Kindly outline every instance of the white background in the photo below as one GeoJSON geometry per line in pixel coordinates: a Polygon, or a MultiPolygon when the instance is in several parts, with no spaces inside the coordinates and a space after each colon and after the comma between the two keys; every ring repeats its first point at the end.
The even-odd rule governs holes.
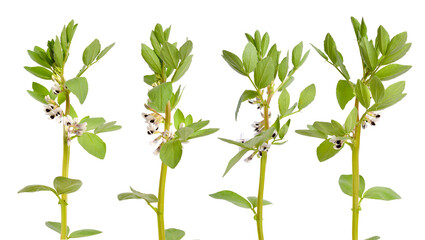
{"type": "MultiPolygon", "coordinates": [[[[237,148],[217,140],[218,136],[237,140],[243,131],[246,137],[251,137],[250,123],[260,117],[252,105],[242,104],[239,122],[234,122],[234,111],[241,92],[251,87],[248,80],[232,70],[220,56],[224,48],[240,56],[246,43],[244,32],[253,34],[256,29],[269,32],[271,39],[284,53],[302,40],[307,49],[313,43],[321,48],[327,31],[332,34],[354,81],[361,73],[361,65],[350,17],[365,18],[370,36],[375,38],[377,28],[381,23],[392,36],[403,31],[408,31],[408,41],[413,43],[411,50],[399,63],[413,65],[412,69],[397,80],[406,80],[407,97],[400,103],[382,112],[382,118],[376,127],[367,129],[362,135],[360,167],[367,186],[389,186],[402,196],[402,200],[393,201],[363,200],[360,218],[360,239],[379,235],[385,240],[424,239],[424,163],[422,138],[424,134],[422,105],[424,84],[422,70],[425,38],[423,9],[417,1],[229,1],[9,1],[0,3],[1,42],[0,46],[2,125],[0,173],[1,190],[0,205],[1,239],[15,240],[28,239],[58,239],[59,235],[44,226],[44,221],[60,221],[60,208],[55,197],[51,193],[16,194],[23,187],[30,184],[52,185],[53,179],[61,173],[61,127],[43,114],[41,104],[33,100],[26,92],[34,80],[50,86],[50,82],[38,79],[24,70],[23,66],[35,66],[26,51],[36,45],[46,48],[47,40],[59,34],[64,24],[74,19],[79,25],[73,41],[65,75],[71,79],[82,66],[81,56],[84,49],[94,38],[98,38],[104,47],[115,41],[117,45],[98,63],[85,74],[89,82],[89,95],[83,107],[78,104],[76,98],[72,99],[79,116],[101,116],[108,120],[115,120],[123,126],[122,130],[100,135],[107,144],[106,160],[98,160],[84,151],[76,142],[72,143],[70,177],[83,180],[83,188],[69,196],[69,224],[72,230],[91,228],[102,230],[103,234],[90,239],[157,239],[156,214],[141,200],[118,202],[117,193],[129,191],[129,185],[142,192],[157,194],[160,160],[152,154],[151,137],[145,134],[145,125],[141,115],[149,87],[143,83],[143,75],[152,74],[140,55],[140,43],[149,43],[150,32],[158,21],[165,27],[172,25],[170,40],[182,44],[187,37],[194,42],[193,62],[188,72],[178,83],[186,87],[179,106],[185,114],[192,113],[194,117],[211,120],[210,126],[222,129],[212,136],[195,140],[184,146],[183,158],[176,169],[170,170],[167,177],[165,218],[167,226],[186,230],[186,239],[218,240],[256,239],[256,228],[251,211],[208,197],[212,193],[226,189],[233,190],[244,196],[257,195],[259,159],[247,164],[241,160],[225,178],[221,177],[229,159],[237,152],[237,148]]],[[[335,97],[336,82],[342,77],[313,50],[309,58],[296,75],[296,81],[288,88],[294,103],[303,88],[312,83],[316,83],[317,95],[313,104],[293,117],[287,144],[273,147],[270,151],[266,179],[265,198],[275,204],[265,207],[264,220],[265,237],[270,240],[281,239],[351,239],[351,198],[341,192],[338,185],[339,176],[351,172],[350,152],[347,148],[327,162],[319,163],[314,153],[320,140],[297,135],[293,131],[317,120],[327,121],[334,119],[343,122],[351,106],[341,112],[335,97]]]]}

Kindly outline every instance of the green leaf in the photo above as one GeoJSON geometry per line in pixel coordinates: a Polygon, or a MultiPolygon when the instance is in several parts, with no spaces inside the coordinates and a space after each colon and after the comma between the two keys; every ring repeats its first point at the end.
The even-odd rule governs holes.
{"type": "Polygon", "coordinates": [[[97,56],[96,58],[97,62],[99,60],[108,53],[110,49],[112,49],[113,46],[114,48],[115,43],[112,43],[112,44],[103,49],[97,56]]]}
{"type": "Polygon", "coordinates": [[[137,196],[142,199],[146,200],[147,202],[152,203],[158,202],[158,198],[153,194],[148,194],[142,193],[136,190],[135,190],[131,187],[130,186],[131,191],[137,196]]]}
{"type": "Polygon", "coordinates": [[[62,49],[61,44],[58,37],[56,36],[53,47],[54,47],[54,56],[55,64],[59,67],[63,67],[64,62],[62,49]]]}
{"type": "Polygon", "coordinates": [[[391,55],[397,52],[404,47],[407,40],[407,32],[403,32],[394,36],[391,40],[388,46],[386,53],[386,55],[391,55]]]}
{"type": "Polygon", "coordinates": [[[192,41],[188,40],[180,47],[179,51],[179,55],[178,53],[180,59],[183,60],[190,54],[193,48],[193,45],[192,41]]]}
{"type": "MultiPolygon", "coordinates": [[[[46,224],[45,225],[49,228],[58,233],[61,234],[61,223],[57,222],[52,222],[48,221],[44,223],[46,224]]],[[[67,228],[66,235],[68,235],[70,231],[70,229],[67,225],[67,228]]]]}
{"type": "Polygon", "coordinates": [[[353,108],[352,110],[346,119],[344,126],[345,130],[345,133],[349,133],[352,132],[357,122],[357,115],[358,113],[356,108],[353,108]]]}
{"type": "Polygon", "coordinates": [[[188,140],[200,137],[206,136],[214,133],[218,131],[220,129],[216,128],[209,128],[207,129],[202,129],[195,132],[191,134],[189,138],[188,139],[188,140]]]}
{"type": "Polygon", "coordinates": [[[393,64],[389,64],[391,65],[386,66],[378,71],[375,75],[377,77],[382,81],[389,80],[397,77],[403,74],[409,70],[412,66],[408,65],[393,64]]]}
{"type": "Polygon", "coordinates": [[[292,64],[293,64],[295,68],[297,68],[301,65],[300,63],[302,55],[303,47],[303,42],[301,42],[293,48],[292,53],[292,64]]]}
{"type": "Polygon", "coordinates": [[[174,69],[177,69],[179,61],[179,51],[174,45],[167,42],[166,41],[163,45],[163,46],[160,51],[160,56],[161,58],[167,65],[168,66],[174,69]]]}
{"type": "Polygon", "coordinates": [[[328,139],[327,138],[328,135],[327,135],[317,130],[313,130],[310,129],[306,130],[295,130],[295,132],[301,135],[312,137],[320,138],[324,139],[328,139]]]}
{"type": "Polygon", "coordinates": [[[284,116],[289,107],[290,101],[290,96],[286,88],[284,88],[281,93],[278,99],[278,101],[279,111],[280,115],[284,116]]]}
{"type": "MultiPolygon", "coordinates": [[[[353,180],[352,175],[341,175],[339,179],[339,185],[341,189],[343,192],[344,193],[349,196],[352,196],[353,190],[353,180]]],[[[359,194],[360,198],[362,196],[365,189],[365,181],[364,179],[360,174],[359,179],[359,194]]]]}
{"type": "Polygon", "coordinates": [[[45,97],[45,96],[39,93],[28,90],[27,89],[28,94],[36,100],[44,104],[46,104],[45,97]]]}
{"type": "Polygon", "coordinates": [[[267,141],[270,140],[275,130],[275,129],[272,125],[270,128],[258,135],[244,143],[247,148],[253,148],[254,146],[257,148],[262,144],[267,141]]]}
{"type": "Polygon", "coordinates": [[[185,232],[181,230],[173,228],[170,228],[165,230],[165,240],[179,240],[183,238],[185,236],[185,232]]]}
{"type": "Polygon", "coordinates": [[[329,57],[333,64],[336,64],[338,59],[337,58],[338,51],[337,50],[335,42],[330,34],[328,33],[325,38],[324,44],[324,48],[325,52],[329,57]]]}
{"type": "Polygon", "coordinates": [[[69,237],[70,238],[75,238],[86,237],[96,235],[102,233],[102,232],[97,230],[91,229],[84,229],[76,231],[75,231],[70,234],[69,237]]]}
{"type": "Polygon", "coordinates": [[[263,36],[261,42],[261,53],[265,54],[267,51],[269,45],[270,39],[269,34],[266,32],[263,36]]]}
{"type": "Polygon", "coordinates": [[[395,52],[394,53],[385,55],[381,62],[382,65],[386,65],[394,62],[398,60],[404,56],[410,49],[411,45],[411,43],[406,43],[402,48],[395,52]]]}
{"type": "Polygon", "coordinates": [[[209,196],[216,199],[221,199],[229,202],[232,203],[237,206],[250,209],[251,207],[251,206],[250,202],[238,194],[234,192],[228,190],[224,190],[213,194],[210,194],[209,196]]]}
{"type": "Polygon", "coordinates": [[[248,146],[246,144],[239,141],[235,141],[230,139],[220,138],[219,139],[227,143],[232,144],[238,146],[242,148],[248,148],[248,146]]]}
{"type": "Polygon", "coordinates": [[[379,78],[375,77],[373,77],[370,82],[370,90],[373,98],[375,102],[376,103],[380,102],[383,98],[385,94],[385,90],[384,86],[379,78]]]}
{"type": "Polygon", "coordinates": [[[246,39],[247,37],[248,42],[250,42],[255,45],[255,40],[254,39],[250,34],[246,33],[245,32],[246,39]]]}
{"type": "Polygon", "coordinates": [[[337,85],[336,92],[336,94],[339,106],[342,108],[340,109],[344,109],[346,105],[355,95],[352,88],[349,83],[345,80],[340,80],[337,85]]]}
{"type": "Polygon", "coordinates": [[[359,45],[362,58],[364,62],[369,69],[370,71],[374,71],[377,65],[378,59],[378,57],[372,41],[368,41],[367,37],[363,37],[360,42],[359,45]]]}
{"type": "Polygon", "coordinates": [[[36,67],[24,67],[26,70],[35,76],[42,79],[48,80],[52,80],[52,72],[49,70],[43,67],[38,67],[38,66],[36,67]]]}
{"type": "Polygon", "coordinates": [[[309,49],[304,55],[301,60],[298,66],[298,68],[303,65],[307,58],[308,58],[310,51],[309,49]]]}
{"type": "Polygon", "coordinates": [[[176,92],[172,94],[172,96],[170,100],[171,110],[172,110],[176,107],[180,100],[182,95],[183,91],[181,91],[181,86],[179,86],[176,92]]]}
{"type": "Polygon", "coordinates": [[[369,110],[369,111],[373,111],[382,110],[393,105],[403,99],[406,95],[404,92],[404,94],[402,93],[405,87],[405,83],[404,81],[400,81],[389,86],[385,91],[385,92],[384,96],[380,102],[374,104],[369,110]]]}
{"type": "Polygon", "coordinates": [[[112,122],[108,122],[96,127],[96,129],[94,131],[95,135],[96,134],[104,132],[107,132],[114,131],[118,130],[122,128],[120,125],[115,125],[116,123],[116,121],[110,121],[112,122]]]}
{"type": "Polygon", "coordinates": [[[278,75],[279,79],[283,82],[285,79],[288,72],[289,64],[288,57],[285,57],[281,62],[278,67],[278,75]]]}
{"type": "Polygon", "coordinates": [[[258,93],[256,91],[250,90],[245,90],[242,94],[238,102],[237,107],[235,113],[235,120],[237,120],[238,113],[242,102],[246,101],[250,99],[252,99],[258,96],[258,93]]]}
{"type": "Polygon", "coordinates": [[[327,61],[328,59],[328,58],[325,53],[323,53],[320,49],[316,47],[312,44],[311,45],[316,51],[319,55],[327,61]]]}
{"type": "Polygon", "coordinates": [[[396,192],[389,188],[385,187],[372,187],[365,192],[363,196],[364,198],[381,200],[385,200],[387,201],[392,200],[401,199],[401,198],[396,192]]]}
{"type": "Polygon", "coordinates": [[[209,120],[205,120],[203,121],[201,120],[197,122],[193,123],[192,124],[193,120],[192,117],[190,114],[186,117],[185,121],[186,127],[192,128],[195,132],[201,129],[209,124],[209,120]],[[189,116],[190,118],[190,119],[188,122],[187,119],[189,116]]]}
{"type": "MultiPolygon", "coordinates": [[[[149,202],[149,201],[144,198],[139,195],[141,194],[136,194],[133,192],[125,192],[127,193],[122,193],[118,195],[118,199],[119,201],[133,199],[143,199],[149,202]]],[[[149,196],[148,198],[152,200],[154,198],[156,198],[156,196],[152,194],[144,194],[149,196]]],[[[157,199],[156,202],[158,201],[157,199]]]]}
{"type": "Polygon", "coordinates": [[[34,91],[35,92],[43,95],[44,96],[45,96],[49,95],[49,90],[45,87],[42,85],[35,82],[32,83],[32,88],[34,91]]]}
{"type": "Polygon", "coordinates": [[[193,55],[190,55],[187,57],[182,61],[180,63],[173,76],[171,81],[174,82],[178,81],[187,71],[189,68],[191,64],[193,55]]]}
{"type": "Polygon", "coordinates": [[[333,128],[333,132],[336,133],[333,135],[340,136],[344,136],[346,133],[344,127],[338,122],[334,120],[331,120],[331,123],[333,128]]]}
{"type": "MultiPolygon", "coordinates": [[[[327,135],[343,136],[345,133],[343,132],[345,131],[338,128],[339,127],[337,123],[333,124],[335,121],[331,123],[327,122],[316,121],[313,125],[314,129],[316,129],[321,132],[327,135]]],[[[343,129],[342,126],[341,128],[343,129]]]]}
{"type": "Polygon", "coordinates": [[[164,164],[165,164],[171,168],[174,169],[178,164],[181,159],[182,153],[182,146],[180,141],[178,140],[172,140],[163,144],[160,151],[160,158],[164,164]]]}
{"type": "Polygon", "coordinates": [[[73,118],[78,118],[78,116],[73,106],[70,104],[69,109],[69,115],[73,118]]]}
{"type": "Polygon", "coordinates": [[[83,53],[83,63],[87,66],[88,66],[93,63],[93,62],[96,58],[100,52],[101,46],[101,45],[98,39],[96,39],[86,47],[83,53]]]}
{"type": "Polygon", "coordinates": [[[65,177],[59,176],[54,179],[54,187],[56,190],[58,194],[67,194],[75,192],[81,188],[82,183],[81,181],[77,179],[73,179],[65,177]]]}
{"type": "Polygon", "coordinates": [[[240,58],[236,55],[228,51],[224,50],[223,49],[222,56],[224,59],[229,65],[232,68],[237,72],[245,76],[247,75],[244,71],[243,63],[242,62],[240,58]]]}
{"type": "MultiPolygon", "coordinates": [[[[45,56],[44,55],[40,56],[41,55],[34,49],[36,51],[27,50],[28,54],[33,61],[44,67],[49,68],[51,67],[49,63],[45,60],[45,56]]],[[[44,49],[43,52],[41,54],[45,54],[44,49]]]]}
{"type": "Polygon", "coordinates": [[[179,128],[176,132],[176,133],[180,140],[184,142],[184,141],[188,140],[188,139],[194,131],[192,128],[188,127],[182,127],[184,128],[179,128]]]}
{"type": "Polygon", "coordinates": [[[280,139],[285,138],[283,137],[287,134],[290,124],[291,120],[289,118],[286,123],[280,128],[279,128],[278,132],[279,138],[282,138],[280,139]]]}
{"type": "Polygon", "coordinates": [[[376,40],[376,44],[380,51],[382,55],[385,55],[387,51],[388,46],[390,42],[390,38],[388,33],[382,25],[380,26],[379,26],[377,35],[376,40]]]}
{"type": "Polygon", "coordinates": [[[367,109],[370,105],[370,92],[367,86],[360,80],[358,80],[356,85],[355,87],[356,97],[362,105],[364,107],[367,109]]]}
{"type": "Polygon", "coordinates": [[[255,47],[252,43],[249,42],[246,46],[244,50],[242,58],[244,67],[245,69],[244,73],[251,73],[255,68],[257,64],[258,60],[257,51],[255,47]]]}
{"type": "MultiPolygon", "coordinates": [[[[243,149],[239,151],[229,162],[223,175],[223,177],[227,174],[236,163],[250,150],[248,149],[243,149]]],[[[220,140],[226,141],[225,140],[220,138],[220,140]]]]}
{"type": "Polygon", "coordinates": [[[28,185],[19,191],[18,193],[33,192],[46,191],[50,191],[54,193],[55,195],[57,194],[55,190],[53,188],[43,185],[28,185]]]}
{"type": "Polygon", "coordinates": [[[374,236],[372,237],[365,239],[367,240],[378,240],[381,238],[378,236],[374,236]]]}
{"type": "Polygon", "coordinates": [[[314,100],[316,93],[316,88],[314,84],[311,84],[302,91],[299,98],[298,105],[298,109],[300,110],[306,107],[314,100]]]}
{"type": "Polygon", "coordinates": [[[78,141],[81,146],[89,153],[94,156],[100,159],[104,159],[106,152],[106,145],[100,137],[99,137],[95,134],[87,132],[84,132],[83,135],[78,137],[78,141]]]}
{"type": "Polygon", "coordinates": [[[184,115],[180,109],[177,109],[174,114],[174,127],[178,130],[180,128],[180,124],[183,123],[184,123],[185,117],[184,119],[184,115]]]}
{"type": "MultiPolygon", "coordinates": [[[[247,197],[247,198],[252,205],[252,208],[256,208],[258,203],[258,197],[254,196],[251,196],[247,197]]],[[[272,203],[264,199],[263,200],[263,206],[269,205],[273,204],[272,203]]]]}
{"type": "Polygon", "coordinates": [[[338,153],[341,150],[338,150],[334,149],[334,144],[332,143],[327,139],[325,139],[318,147],[316,152],[319,161],[322,162],[329,159],[338,153]]]}
{"type": "Polygon", "coordinates": [[[265,54],[265,52],[262,52],[261,42],[262,38],[261,40],[261,35],[259,31],[257,29],[254,35],[255,45],[257,49],[261,54],[262,58],[265,54]]]}
{"type": "Polygon", "coordinates": [[[83,104],[87,96],[88,92],[88,83],[86,78],[84,77],[77,77],[66,81],[66,83],[65,83],[68,88],[78,99],[81,105],[82,104],[83,104]]]}
{"type": "Polygon", "coordinates": [[[98,117],[96,118],[87,118],[81,119],[80,124],[85,122],[87,123],[86,127],[86,131],[93,130],[91,129],[96,129],[98,127],[102,125],[106,122],[104,118],[98,117]]]}
{"type": "Polygon", "coordinates": [[[155,87],[148,92],[149,101],[149,105],[157,111],[160,112],[165,112],[166,107],[167,103],[171,98],[173,93],[172,90],[172,86],[171,82],[167,82],[159,85],[155,87]]]}
{"type": "Polygon", "coordinates": [[[155,75],[154,74],[152,75],[145,75],[144,78],[144,82],[149,85],[152,86],[156,81],[157,83],[157,79],[155,75]]]}
{"type": "Polygon", "coordinates": [[[158,57],[153,50],[146,45],[144,44],[142,44],[142,56],[143,58],[151,69],[152,70],[156,73],[160,74],[161,72],[161,65],[160,61],[158,57]]]}
{"type": "Polygon", "coordinates": [[[193,119],[192,114],[191,116],[190,114],[186,116],[185,121],[185,125],[188,126],[192,124],[193,123],[193,119]]]}
{"type": "Polygon", "coordinates": [[[266,58],[257,63],[257,65],[255,69],[254,70],[254,82],[256,86],[260,89],[267,87],[273,80],[274,79],[276,67],[272,57],[266,57],[266,58]]]}

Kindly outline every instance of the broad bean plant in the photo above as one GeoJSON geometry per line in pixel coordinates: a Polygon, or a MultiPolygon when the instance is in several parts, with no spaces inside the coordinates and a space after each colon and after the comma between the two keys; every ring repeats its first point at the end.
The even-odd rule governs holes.
{"type": "Polygon", "coordinates": [[[52,192],[55,197],[59,200],[59,204],[61,208],[61,222],[46,221],[46,226],[59,233],[61,240],[73,238],[85,237],[95,235],[102,232],[92,229],[84,229],[71,232],[67,224],[67,206],[69,205],[68,194],[75,192],[83,185],[81,180],[69,178],[70,152],[70,147],[73,140],[77,139],[80,145],[90,154],[100,159],[104,159],[106,152],[106,144],[98,135],[98,134],[117,130],[121,128],[115,121],[110,122],[106,122],[104,118],[98,117],[91,118],[87,116],[79,120],[76,111],[71,103],[71,92],[82,105],[85,101],[88,93],[88,82],[86,78],[82,76],[86,70],[99,61],[114,45],[114,43],[101,50],[101,43],[96,39],[84,50],[82,58],[83,62],[83,66],[79,72],[72,78],[68,80],[65,77],[65,66],[70,54],[70,46],[78,24],[74,24],[74,21],[70,21],[68,25],[64,26],[60,36],[47,42],[47,49],[35,46],[33,50],[28,50],[28,54],[33,61],[40,66],[25,67],[26,70],[35,76],[43,80],[43,84],[36,82],[32,82],[32,90],[28,90],[29,95],[43,105],[40,108],[52,123],[57,122],[62,129],[63,137],[63,142],[62,175],[57,177],[53,181],[53,187],[42,185],[29,185],[20,190],[19,193],[45,191],[52,192]]]}
{"type": "Polygon", "coordinates": [[[142,199],[153,209],[157,216],[158,230],[158,240],[179,240],[185,235],[184,231],[174,228],[165,229],[164,222],[164,200],[166,177],[168,168],[174,169],[181,160],[183,151],[183,144],[188,142],[193,139],[214,133],[219,130],[216,128],[204,128],[209,124],[209,120],[204,120],[194,121],[191,114],[184,115],[180,109],[176,108],[182,96],[183,91],[180,85],[173,90],[173,85],[185,74],[191,64],[193,55],[191,53],[193,46],[192,41],[188,40],[178,48],[176,43],[170,43],[169,38],[171,26],[164,30],[160,24],[157,24],[151,33],[150,38],[152,48],[142,43],[141,55],[153,72],[153,74],[144,76],[144,82],[151,88],[148,92],[148,98],[147,102],[144,106],[148,112],[141,113],[147,125],[147,134],[153,138],[151,144],[155,146],[153,154],[158,155],[161,161],[161,168],[158,195],[142,193],[132,188],[130,192],[122,193],[118,195],[118,200],[137,199],[142,199]]]}
{"type": "Polygon", "coordinates": [[[265,175],[268,152],[272,145],[281,145],[286,143],[285,135],[287,134],[291,121],[288,117],[299,112],[310,104],[315,99],[316,89],[314,84],[307,86],[301,93],[297,102],[291,104],[290,94],[287,89],[290,84],[294,81],[294,74],[301,67],[308,57],[309,51],[303,54],[303,43],[301,42],[293,48],[291,58],[288,51],[282,60],[279,60],[281,53],[275,44],[269,48],[270,38],[268,32],[261,36],[260,32],[257,30],[253,36],[249,34],[245,34],[248,41],[244,49],[241,59],[236,55],[228,51],[224,50],[222,55],[224,59],[230,66],[234,70],[248,79],[252,84],[253,89],[245,90],[242,94],[236,107],[235,118],[237,120],[238,113],[242,103],[246,101],[258,109],[259,113],[252,125],[254,134],[252,138],[246,139],[235,140],[220,138],[224,142],[236,145],[239,149],[236,155],[230,160],[224,173],[223,177],[245,156],[245,162],[255,161],[254,158],[260,158],[260,175],[259,180],[258,195],[245,198],[235,192],[228,190],[220,191],[210,195],[212,198],[225,200],[243,208],[250,209],[254,214],[254,218],[257,224],[258,240],[264,240],[263,227],[263,206],[272,203],[263,199],[265,182],[265,175]],[[273,96],[278,95],[278,99],[277,114],[272,115],[270,110],[273,96]],[[290,62],[292,62],[292,68],[290,68],[290,62]]]}
{"type": "MultiPolygon", "coordinates": [[[[400,199],[399,195],[390,188],[377,186],[366,190],[364,178],[359,173],[359,155],[361,130],[371,126],[376,126],[383,117],[382,111],[402,100],[406,96],[404,92],[405,84],[403,80],[385,87],[384,84],[408,71],[412,66],[394,63],[402,58],[410,49],[412,43],[407,43],[407,33],[403,32],[391,37],[383,26],[378,27],[376,39],[369,39],[366,25],[363,18],[361,22],[353,17],[351,19],[361,58],[362,74],[357,80],[352,80],[344,63],[342,55],[338,50],[332,36],[328,33],[324,41],[324,52],[313,46],[319,54],[341,74],[344,79],[338,81],[336,88],[336,97],[339,105],[342,110],[354,99],[354,106],[350,110],[344,124],[331,120],[330,122],[316,121],[305,130],[296,130],[300,134],[323,139],[322,143],[317,147],[317,157],[320,162],[326,161],[334,156],[346,146],[352,151],[352,174],[340,175],[339,182],[341,190],[346,194],[352,197],[352,240],[359,240],[358,231],[359,213],[361,209],[360,203],[365,199],[391,200],[400,199]]],[[[379,239],[379,236],[373,236],[368,240],[379,239]]]]}

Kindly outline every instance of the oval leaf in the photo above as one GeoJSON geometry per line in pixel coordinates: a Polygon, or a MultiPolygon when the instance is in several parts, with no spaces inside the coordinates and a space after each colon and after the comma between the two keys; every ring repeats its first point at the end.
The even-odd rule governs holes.
{"type": "Polygon", "coordinates": [[[35,76],[42,79],[48,80],[52,80],[52,72],[49,70],[43,67],[24,67],[26,70],[35,76]]]}
{"type": "Polygon", "coordinates": [[[237,120],[238,113],[242,102],[246,101],[250,99],[252,99],[258,96],[258,93],[256,91],[250,90],[245,90],[242,94],[238,102],[237,107],[235,113],[235,120],[237,120]]]}
{"type": "Polygon", "coordinates": [[[244,50],[242,58],[244,67],[246,73],[251,73],[255,68],[258,61],[257,51],[255,47],[252,43],[249,42],[246,46],[244,50]]]}
{"type": "Polygon", "coordinates": [[[178,140],[173,140],[163,144],[160,150],[160,158],[164,164],[165,164],[171,168],[174,169],[178,164],[181,159],[182,153],[182,146],[180,141],[178,140]]]}
{"type": "Polygon", "coordinates": [[[273,80],[275,75],[275,69],[276,67],[272,57],[266,57],[266,58],[257,63],[257,65],[255,69],[254,70],[254,82],[256,86],[260,89],[267,87],[273,80]]]}
{"type": "Polygon", "coordinates": [[[237,206],[250,209],[251,207],[251,203],[247,200],[238,194],[234,192],[228,190],[224,190],[213,194],[210,194],[209,196],[216,199],[221,199],[232,203],[237,206]]]}
{"type": "Polygon", "coordinates": [[[94,156],[100,159],[104,159],[106,152],[106,145],[100,137],[99,137],[95,134],[87,132],[86,132],[82,134],[84,135],[78,137],[78,141],[81,146],[89,153],[94,156]]]}
{"type": "Polygon", "coordinates": [[[84,229],[76,231],[75,231],[70,234],[69,237],[70,238],[78,238],[91,236],[96,235],[102,233],[102,232],[97,230],[91,229],[84,229]]]}
{"type": "Polygon", "coordinates": [[[185,236],[185,232],[181,230],[173,228],[170,228],[165,230],[165,240],[179,240],[183,238],[185,236]]]}
{"type": "Polygon", "coordinates": [[[229,51],[223,50],[222,55],[222,56],[224,59],[230,66],[232,68],[237,72],[245,76],[247,75],[244,71],[243,63],[242,62],[239,57],[229,51]]]}
{"type": "MultiPolygon", "coordinates": [[[[347,195],[352,196],[353,190],[353,180],[352,175],[341,175],[339,179],[339,185],[342,191],[347,195]]],[[[363,177],[361,176],[360,175],[359,182],[359,197],[361,197],[362,196],[365,189],[365,181],[363,177]]]]}
{"type": "Polygon", "coordinates": [[[367,109],[370,105],[370,92],[367,86],[360,80],[358,80],[356,85],[355,87],[356,97],[362,105],[364,107],[367,109]]]}
{"type": "Polygon", "coordinates": [[[389,64],[391,65],[386,66],[378,71],[375,75],[377,77],[382,81],[389,80],[397,77],[403,74],[409,70],[413,66],[407,65],[393,64],[389,64]]]}
{"type": "Polygon", "coordinates": [[[81,187],[82,183],[81,181],[77,179],[73,179],[59,176],[54,179],[54,187],[56,190],[58,194],[67,194],[75,192],[81,187]]]}
{"type": "Polygon", "coordinates": [[[298,109],[300,110],[306,107],[314,100],[316,93],[316,88],[314,84],[311,84],[302,91],[299,98],[298,105],[298,109]]]}
{"type": "Polygon", "coordinates": [[[87,46],[83,53],[83,63],[87,66],[88,66],[93,63],[100,51],[101,47],[100,43],[98,39],[95,39],[91,44],[87,46]]]}
{"type": "Polygon", "coordinates": [[[142,44],[142,56],[143,58],[151,69],[156,73],[160,74],[161,72],[161,65],[160,61],[158,57],[153,50],[146,45],[144,44],[142,44]]]}
{"type": "Polygon", "coordinates": [[[88,92],[88,83],[86,78],[84,77],[77,77],[66,81],[66,85],[71,92],[77,97],[81,105],[82,104],[83,104],[87,96],[88,92]]]}
{"type": "Polygon", "coordinates": [[[385,187],[372,187],[365,192],[363,196],[365,198],[371,199],[384,200],[388,201],[390,200],[401,199],[401,198],[396,192],[389,188],[385,187]]]}
{"type": "Polygon", "coordinates": [[[179,60],[179,52],[177,48],[174,45],[167,42],[166,41],[160,51],[160,56],[161,58],[167,65],[168,66],[174,69],[177,69],[179,60]]]}
{"type": "Polygon", "coordinates": [[[319,161],[322,162],[329,159],[338,153],[341,150],[338,150],[334,149],[334,144],[332,143],[327,139],[325,139],[318,147],[316,152],[319,161]]]}
{"type": "Polygon", "coordinates": [[[339,106],[342,108],[340,109],[344,109],[346,105],[355,95],[353,91],[353,89],[350,85],[346,80],[340,80],[337,85],[336,92],[336,94],[339,106]]]}

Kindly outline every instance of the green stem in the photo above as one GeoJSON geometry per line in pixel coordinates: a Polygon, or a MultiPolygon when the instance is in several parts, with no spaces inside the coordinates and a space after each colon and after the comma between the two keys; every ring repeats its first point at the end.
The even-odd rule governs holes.
{"type": "MultiPolygon", "coordinates": [[[[64,125],[63,130],[63,154],[62,175],[64,177],[68,177],[69,173],[70,148],[67,137],[68,135],[64,125]]],[[[62,201],[60,201],[61,203],[61,234],[60,239],[63,240],[68,239],[67,232],[67,200],[68,202],[67,194],[62,194],[61,197],[62,201]]],[[[70,99],[69,94],[67,91],[65,95],[66,97],[66,104],[64,116],[68,115],[70,110],[70,99]]]]}
{"type": "MultiPolygon", "coordinates": [[[[166,177],[168,166],[162,162],[161,166],[160,181],[159,183],[158,198],[157,218],[158,226],[158,236],[159,240],[165,240],[164,214],[164,199],[165,189],[166,177]]],[[[171,120],[171,106],[169,100],[166,106],[164,131],[168,131],[170,130],[171,120]]]]}
{"type": "Polygon", "coordinates": [[[352,240],[358,240],[358,231],[359,213],[360,209],[359,200],[359,159],[360,137],[361,129],[361,125],[359,122],[359,102],[357,98],[355,101],[355,106],[358,112],[357,116],[357,120],[358,124],[356,124],[354,138],[352,153],[352,169],[353,189],[352,198],[353,202],[352,211],[353,212],[352,219],[352,240]]]}
{"type": "MultiPolygon", "coordinates": [[[[260,171],[259,187],[258,191],[257,204],[257,212],[256,216],[257,226],[258,239],[260,240],[264,240],[263,230],[263,226],[262,222],[263,218],[263,200],[265,181],[265,174],[267,159],[267,152],[262,152],[260,171]]],[[[268,107],[271,100],[272,94],[271,88],[269,85],[268,90],[268,96],[267,103],[264,107],[264,130],[270,129],[269,128],[269,115],[268,107]]]]}

